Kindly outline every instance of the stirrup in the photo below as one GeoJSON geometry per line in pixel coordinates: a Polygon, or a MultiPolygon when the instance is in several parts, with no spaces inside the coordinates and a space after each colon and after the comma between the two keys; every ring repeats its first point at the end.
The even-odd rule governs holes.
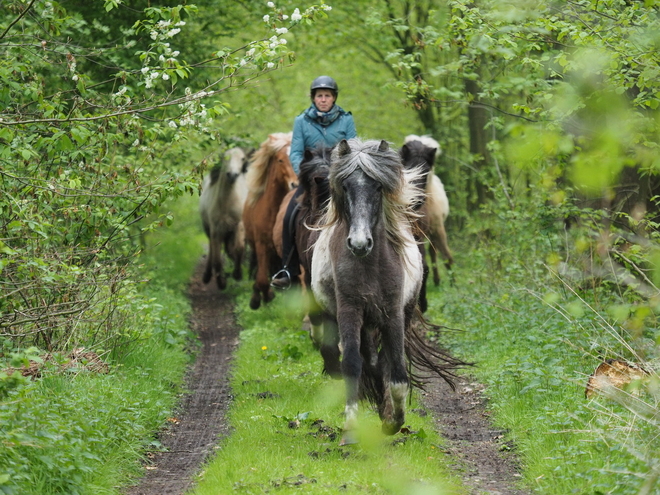
{"type": "Polygon", "coordinates": [[[280,270],[272,277],[270,285],[276,289],[287,290],[291,288],[293,284],[292,283],[292,278],[290,272],[285,268],[280,270]],[[285,286],[283,285],[279,285],[277,281],[284,279],[285,277],[289,284],[285,286]]]}

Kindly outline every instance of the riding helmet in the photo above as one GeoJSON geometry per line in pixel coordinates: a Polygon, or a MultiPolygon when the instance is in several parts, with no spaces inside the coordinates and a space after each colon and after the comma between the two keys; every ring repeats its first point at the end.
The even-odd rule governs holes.
{"type": "Polygon", "coordinates": [[[310,95],[313,99],[315,90],[320,89],[327,89],[332,91],[336,97],[339,91],[338,86],[336,82],[332,77],[328,76],[319,76],[311,83],[310,90],[310,95]]]}

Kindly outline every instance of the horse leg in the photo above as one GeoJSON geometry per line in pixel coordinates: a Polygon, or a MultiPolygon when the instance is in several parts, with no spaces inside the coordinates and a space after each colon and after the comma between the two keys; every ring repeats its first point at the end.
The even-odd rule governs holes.
{"type": "Polygon", "coordinates": [[[241,280],[242,276],[242,270],[241,266],[243,254],[243,247],[240,242],[239,235],[235,230],[226,235],[225,240],[225,250],[229,257],[232,259],[233,265],[232,277],[236,280],[241,280]]]}
{"type": "Polygon", "coordinates": [[[321,310],[311,290],[308,285],[306,292],[306,300],[307,314],[308,314],[311,326],[310,331],[310,337],[316,349],[320,349],[323,342],[323,322],[321,310]]]}
{"type": "Polygon", "coordinates": [[[409,380],[405,365],[404,332],[405,319],[403,313],[398,316],[392,316],[387,322],[382,335],[382,355],[380,361],[383,378],[384,400],[384,405],[382,409],[382,430],[385,434],[392,435],[399,431],[405,420],[405,402],[409,388],[409,380]]]}
{"type": "Polygon", "coordinates": [[[424,242],[419,242],[418,247],[422,257],[423,275],[421,289],[419,295],[418,301],[421,312],[424,313],[427,311],[428,307],[427,295],[426,286],[429,273],[429,267],[426,261],[426,251],[424,242]]]}
{"type": "Polygon", "coordinates": [[[359,389],[359,382],[362,372],[362,357],[360,351],[360,344],[362,320],[361,314],[353,310],[343,310],[338,316],[338,325],[341,336],[342,354],[341,369],[345,384],[346,390],[345,421],[340,445],[357,443],[355,432],[357,425],[357,420],[359,389]]]}
{"type": "Polygon", "coordinates": [[[438,286],[440,282],[440,278],[437,263],[437,251],[433,243],[429,243],[429,253],[431,261],[432,271],[433,269],[433,277],[434,285],[438,286]]]}
{"type": "Polygon", "coordinates": [[[212,277],[213,261],[213,250],[214,250],[212,237],[209,237],[209,251],[207,255],[206,267],[203,276],[203,283],[208,284],[212,277]]]}
{"type": "MultiPolygon", "coordinates": [[[[339,337],[337,322],[327,314],[321,315],[322,323],[322,337],[320,345],[320,352],[324,362],[323,372],[335,379],[342,379],[342,374],[340,362],[339,337]]],[[[310,313],[310,320],[312,318],[310,313]]],[[[316,320],[317,315],[314,316],[316,320]]]]}
{"type": "Polygon", "coordinates": [[[250,308],[254,310],[258,309],[261,306],[262,296],[265,303],[269,302],[274,296],[270,289],[268,273],[269,275],[270,258],[263,243],[256,243],[255,246],[257,265],[257,270],[252,296],[250,302],[250,308]]]}

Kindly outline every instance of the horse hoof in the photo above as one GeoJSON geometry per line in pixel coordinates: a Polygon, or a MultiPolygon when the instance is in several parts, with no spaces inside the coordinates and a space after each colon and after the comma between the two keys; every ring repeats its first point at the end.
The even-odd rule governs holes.
{"type": "Polygon", "coordinates": [[[382,426],[382,432],[387,435],[393,435],[399,432],[401,427],[403,423],[401,423],[394,421],[383,421],[382,426]]]}
{"type": "Polygon", "coordinates": [[[235,280],[238,281],[242,280],[242,271],[238,270],[240,271],[234,271],[232,275],[235,280]]]}
{"type": "Polygon", "coordinates": [[[207,284],[210,280],[212,278],[212,274],[209,270],[208,272],[205,272],[202,279],[204,284],[207,284]]]}
{"type": "Polygon", "coordinates": [[[339,446],[353,445],[358,443],[357,436],[356,438],[355,432],[351,431],[345,431],[342,435],[342,437],[340,441],[339,446]]]}
{"type": "Polygon", "coordinates": [[[265,297],[264,298],[264,302],[267,303],[271,302],[275,297],[275,293],[271,290],[269,289],[265,297]]]}
{"type": "Polygon", "coordinates": [[[217,285],[218,289],[223,290],[226,288],[227,284],[225,279],[223,278],[217,277],[216,280],[217,285]]]}
{"type": "Polygon", "coordinates": [[[259,298],[252,297],[249,305],[252,310],[256,310],[259,309],[261,303],[259,298]]]}

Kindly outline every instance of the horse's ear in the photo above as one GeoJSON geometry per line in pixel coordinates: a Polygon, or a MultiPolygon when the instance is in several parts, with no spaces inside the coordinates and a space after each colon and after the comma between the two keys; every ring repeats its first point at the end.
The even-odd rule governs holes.
{"type": "Polygon", "coordinates": [[[401,157],[404,162],[405,163],[410,157],[410,150],[408,145],[407,143],[402,146],[402,147],[400,151],[401,157]]]}
{"type": "Polygon", "coordinates": [[[426,159],[429,164],[433,165],[435,157],[436,150],[433,148],[428,148],[427,152],[426,153],[426,159]]]}
{"type": "Polygon", "coordinates": [[[350,153],[351,151],[350,147],[346,139],[342,139],[339,143],[337,147],[338,154],[339,156],[343,156],[350,153]]]}
{"type": "Polygon", "coordinates": [[[378,149],[379,152],[384,152],[389,150],[389,145],[386,140],[381,140],[378,149]]]}

